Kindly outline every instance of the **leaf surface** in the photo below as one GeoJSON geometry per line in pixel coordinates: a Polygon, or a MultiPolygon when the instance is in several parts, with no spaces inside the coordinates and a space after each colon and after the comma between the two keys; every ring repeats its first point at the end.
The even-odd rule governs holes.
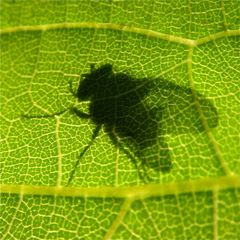
{"type": "MultiPolygon", "coordinates": [[[[239,16],[240,6],[238,1],[193,1],[187,2],[161,1],[13,1],[3,0],[1,4],[0,18],[1,26],[0,38],[1,110],[1,149],[0,188],[1,194],[0,239],[194,239],[238,239],[240,232],[240,206],[239,121],[240,27],[239,16]],[[160,125],[165,142],[159,146],[168,150],[167,155],[171,164],[169,171],[146,170],[151,178],[146,182],[142,179],[129,153],[128,145],[114,144],[107,131],[102,127],[95,140],[90,142],[96,125],[91,119],[80,118],[69,110],[74,105],[87,114],[90,102],[77,102],[68,89],[70,81],[77,90],[82,74],[89,74],[91,63],[98,67],[107,63],[112,64],[115,73],[123,72],[137,79],[152,79],[158,84],[147,96],[145,102],[149,108],[165,109],[160,125]],[[23,115],[34,116],[52,115],[67,109],[63,114],[45,118],[24,118],[23,115]],[[80,155],[80,160],[70,184],[67,183],[80,155]]],[[[154,157],[157,150],[156,146],[141,153],[154,157]]]]}

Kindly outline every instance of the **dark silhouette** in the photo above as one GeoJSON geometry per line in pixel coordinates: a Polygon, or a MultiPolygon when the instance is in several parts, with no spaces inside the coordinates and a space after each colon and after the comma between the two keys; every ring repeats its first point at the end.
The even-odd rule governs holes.
{"type": "MultiPolygon", "coordinates": [[[[133,157],[128,151],[127,153],[138,169],[138,159],[143,167],[149,167],[162,172],[171,170],[171,161],[167,143],[164,142],[164,135],[168,133],[176,133],[199,132],[204,130],[201,118],[194,102],[193,93],[190,88],[183,87],[161,79],[137,79],[124,73],[114,73],[110,64],[106,64],[97,69],[92,65],[90,74],[84,74],[77,91],[75,95],[79,101],[90,100],[89,110],[89,114],[83,113],[77,109],[72,109],[80,118],[85,117],[89,117],[97,126],[94,132],[92,140],[97,136],[100,126],[104,126],[106,131],[114,144],[119,144],[126,153],[125,144],[135,153],[133,157]]],[[[215,107],[201,95],[197,93],[196,99],[198,100],[201,107],[202,114],[205,118],[209,127],[216,127],[218,122],[217,112],[215,107]]]]}
{"type": "MultiPolygon", "coordinates": [[[[75,170],[78,166],[82,157],[98,135],[102,125],[114,144],[120,146],[123,151],[127,154],[134,163],[138,170],[141,164],[142,169],[151,168],[157,171],[166,172],[170,171],[171,167],[171,161],[167,143],[164,140],[164,134],[174,133],[176,134],[200,132],[204,130],[203,123],[210,128],[216,127],[218,123],[218,115],[216,109],[211,102],[195,91],[194,93],[190,88],[183,87],[162,79],[137,79],[125,73],[114,73],[110,64],[106,64],[96,69],[92,64],[90,74],[83,74],[76,94],[72,89],[72,85],[70,83],[70,92],[80,101],[90,100],[89,112],[85,113],[76,108],[70,110],[81,118],[90,118],[96,125],[96,126],[89,144],[81,153],[73,168],[68,184],[70,183],[74,176],[75,170]]],[[[140,170],[140,177],[144,178],[140,170]]],[[[63,113],[62,112],[50,116],[63,113]]]]}

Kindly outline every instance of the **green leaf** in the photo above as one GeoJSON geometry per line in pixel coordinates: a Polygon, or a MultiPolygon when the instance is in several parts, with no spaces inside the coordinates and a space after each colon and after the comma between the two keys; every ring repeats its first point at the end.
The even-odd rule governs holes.
{"type": "Polygon", "coordinates": [[[1,29],[0,36],[1,112],[1,148],[0,189],[1,193],[0,238],[7,239],[238,239],[240,232],[240,213],[239,112],[239,83],[240,63],[239,59],[240,29],[239,15],[240,7],[238,0],[208,1],[77,1],[21,1],[1,0],[0,17],[1,29]],[[142,167],[141,157],[134,152],[128,142],[117,136],[118,142],[114,143],[106,129],[102,128],[95,139],[90,141],[96,125],[92,119],[80,118],[69,110],[74,106],[87,114],[90,102],[78,102],[69,90],[69,81],[77,89],[81,75],[89,73],[91,63],[97,68],[107,63],[112,64],[114,73],[125,73],[139,81],[146,79],[157,83],[146,96],[144,104],[149,108],[164,109],[163,119],[156,119],[165,142],[139,151],[154,161],[159,149],[165,149],[171,166],[167,171],[156,171],[145,166],[139,170],[137,166],[142,167]],[[23,116],[51,116],[53,117],[27,118],[23,116]],[[142,178],[139,171],[150,179],[142,178]],[[135,165],[132,157],[137,160],[135,165]]]}

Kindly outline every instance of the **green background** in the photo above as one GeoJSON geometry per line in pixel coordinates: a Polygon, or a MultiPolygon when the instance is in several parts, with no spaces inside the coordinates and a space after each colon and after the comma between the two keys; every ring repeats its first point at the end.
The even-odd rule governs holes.
{"type": "MultiPolygon", "coordinates": [[[[83,1],[5,1],[0,2],[0,17],[1,31],[0,35],[1,117],[0,188],[1,192],[0,215],[0,239],[220,239],[237,239],[240,235],[240,187],[239,124],[240,28],[240,5],[238,0],[214,1],[83,1]],[[34,115],[52,114],[71,107],[76,101],[69,91],[68,82],[72,81],[75,89],[78,84],[80,75],[89,72],[92,62],[97,66],[107,63],[113,64],[114,72],[124,71],[139,78],[147,77],[154,78],[161,77],[175,84],[197,91],[214,104],[218,113],[219,120],[217,128],[209,128],[203,121],[204,131],[199,133],[166,134],[165,138],[170,150],[172,169],[166,173],[155,173],[151,181],[145,184],[141,179],[135,166],[122,149],[112,144],[107,133],[102,130],[82,159],[70,186],[66,186],[72,169],[80,153],[89,143],[95,125],[90,119],[80,119],[68,111],[61,115],[51,118],[25,119],[21,114],[34,115]]],[[[89,103],[80,103],[79,108],[87,111],[89,103]]]]}

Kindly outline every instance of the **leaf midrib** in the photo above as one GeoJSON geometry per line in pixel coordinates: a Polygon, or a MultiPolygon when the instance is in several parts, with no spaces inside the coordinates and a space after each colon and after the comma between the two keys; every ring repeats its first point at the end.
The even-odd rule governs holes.
{"type": "Polygon", "coordinates": [[[209,179],[203,179],[191,181],[186,181],[177,183],[157,184],[151,184],[139,186],[119,187],[93,187],[89,188],[73,187],[37,186],[25,185],[20,185],[0,184],[0,192],[3,193],[25,195],[47,195],[60,196],[83,197],[106,197],[129,198],[136,199],[141,198],[145,198],[155,196],[164,196],[174,194],[192,193],[206,191],[218,191],[231,188],[240,188],[240,177],[235,175],[227,176],[209,179]]]}

